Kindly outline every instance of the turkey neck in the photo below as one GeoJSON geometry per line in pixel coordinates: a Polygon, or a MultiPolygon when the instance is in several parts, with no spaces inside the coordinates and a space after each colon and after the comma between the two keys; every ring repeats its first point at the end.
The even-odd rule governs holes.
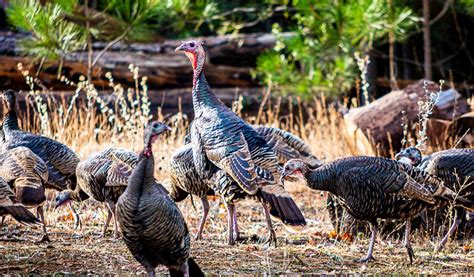
{"type": "Polygon", "coordinates": [[[148,145],[140,154],[138,163],[134,169],[131,176],[127,187],[125,192],[128,194],[139,197],[143,194],[147,195],[155,189],[157,188],[154,182],[154,159],[153,154],[151,151],[151,146],[148,150],[148,145]]]}
{"type": "Polygon", "coordinates": [[[73,190],[69,190],[70,192],[70,196],[71,200],[76,202],[80,202],[84,201],[89,198],[89,195],[88,195],[83,191],[82,190],[79,186],[75,186],[77,187],[73,190]]]}
{"type": "Polygon", "coordinates": [[[193,98],[193,106],[196,116],[202,112],[207,108],[215,108],[221,106],[225,107],[223,103],[217,98],[211,90],[208,84],[203,72],[201,72],[194,78],[192,94],[193,98]]]}
{"type": "Polygon", "coordinates": [[[4,118],[3,127],[4,132],[8,133],[9,131],[18,130],[19,130],[17,113],[16,112],[15,110],[12,110],[8,111],[4,118]]]}
{"type": "Polygon", "coordinates": [[[307,181],[307,186],[314,190],[318,190],[327,191],[332,193],[338,195],[338,188],[335,181],[336,176],[334,176],[332,168],[329,166],[323,166],[314,170],[308,169],[305,174],[305,178],[307,181]]]}

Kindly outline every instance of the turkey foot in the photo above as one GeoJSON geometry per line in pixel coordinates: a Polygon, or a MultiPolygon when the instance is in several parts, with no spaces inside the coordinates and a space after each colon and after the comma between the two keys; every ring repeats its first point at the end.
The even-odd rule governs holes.
{"type": "Polygon", "coordinates": [[[415,255],[413,250],[411,246],[409,245],[410,246],[406,246],[407,252],[410,260],[410,264],[412,264],[414,259],[415,259],[415,255]]]}
{"type": "Polygon", "coordinates": [[[277,238],[274,230],[273,229],[269,231],[269,235],[267,239],[264,242],[264,244],[268,244],[270,246],[273,244],[276,248],[277,246],[277,238]]]}
{"type": "Polygon", "coordinates": [[[355,259],[354,262],[361,263],[367,263],[372,261],[376,261],[376,259],[371,255],[370,255],[365,258],[359,259],[355,259]]]}
{"type": "Polygon", "coordinates": [[[38,241],[34,242],[38,244],[40,243],[47,242],[51,242],[51,241],[48,235],[46,234],[44,234],[42,238],[38,241]]]}

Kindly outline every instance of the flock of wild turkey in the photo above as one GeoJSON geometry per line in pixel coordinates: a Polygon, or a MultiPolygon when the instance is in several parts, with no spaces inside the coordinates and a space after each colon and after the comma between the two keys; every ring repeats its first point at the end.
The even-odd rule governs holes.
{"type": "MultiPolygon", "coordinates": [[[[138,154],[125,149],[109,148],[82,161],[72,150],[57,141],[20,130],[17,117],[15,93],[7,90],[2,94],[6,110],[1,130],[2,148],[0,159],[0,216],[10,215],[20,223],[36,225],[44,222],[43,206],[46,200],[45,189],[57,189],[56,206],[68,204],[73,211],[72,201],[82,201],[89,198],[105,203],[109,212],[103,230],[104,235],[111,220],[114,221],[115,237],[120,235],[132,254],[144,267],[150,276],[154,276],[156,265],[165,265],[172,276],[198,276],[204,274],[190,255],[190,236],[184,219],[175,202],[183,201],[190,194],[200,198],[204,207],[196,238],[201,239],[209,209],[208,194],[220,195],[228,210],[228,243],[233,245],[239,237],[236,215],[236,202],[245,197],[253,197],[262,204],[269,233],[268,243],[277,243],[271,217],[279,219],[290,230],[299,231],[307,224],[304,216],[283,185],[284,181],[304,180],[311,189],[330,192],[332,205],[343,207],[354,220],[369,221],[371,237],[367,256],[360,262],[367,262],[374,259],[372,254],[378,227],[377,219],[402,219],[406,222],[404,243],[411,261],[415,258],[410,243],[411,220],[423,211],[454,205],[454,222],[437,248],[442,248],[448,239],[474,210],[474,149],[445,150],[425,157],[415,148],[405,149],[397,155],[398,161],[376,157],[348,157],[324,164],[311,154],[311,150],[302,140],[288,132],[275,128],[249,125],[221,102],[212,92],[203,73],[206,53],[199,41],[187,41],[177,47],[175,51],[182,51],[190,60],[194,71],[192,96],[195,115],[186,144],[175,152],[170,162],[171,192],[167,191],[154,177],[154,163],[152,145],[161,134],[169,130],[168,126],[159,122],[150,122],[145,130],[143,151],[138,154]],[[27,208],[36,208],[39,218],[35,217],[27,208]]],[[[45,224],[43,223],[43,241],[49,240],[45,224]]],[[[76,225],[80,225],[80,219],[74,211],[76,225]]]]}

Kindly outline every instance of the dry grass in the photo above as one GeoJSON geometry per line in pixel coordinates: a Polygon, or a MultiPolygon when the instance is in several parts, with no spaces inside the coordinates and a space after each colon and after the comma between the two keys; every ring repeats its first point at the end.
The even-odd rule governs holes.
{"type": "MultiPolygon", "coordinates": [[[[413,265],[409,265],[407,255],[401,241],[395,239],[383,240],[379,239],[375,249],[376,262],[367,265],[351,262],[354,258],[364,257],[369,239],[361,235],[352,242],[334,240],[330,232],[332,228],[324,208],[325,199],[317,192],[308,190],[298,185],[292,192],[296,200],[309,220],[307,232],[300,234],[288,234],[278,222],[276,227],[279,243],[278,248],[265,246],[257,240],[266,235],[265,223],[260,206],[256,202],[249,200],[241,201],[238,206],[238,217],[241,229],[248,240],[233,247],[226,245],[225,218],[226,213],[219,201],[211,201],[211,210],[209,220],[204,233],[204,239],[200,241],[192,241],[192,254],[206,272],[216,274],[242,274],[325,273],[424,273],[434,274],[443,273],[468,273],[474,271],[474,256],[472,252],[466,251],[468,247],[453,243],[449,244],[447,250],[440,254],[433,254],[433,243],[418,234],[413,235],[413,244],[417,258],[413,265]]],[[[33,242],[41,237],[40,228],[25,228],[10,220],[1,230],[0,257],[0,273],[31,273],[50,274],[54,273],[97,274],[111,273],[116,274],[145,273],[139,264],[135,261],[121,241],[112,238],[112,229],[105,238],[99,238],[106,210],[99,204],[89,201],[81,204],[81,215],[84,225],[82,230],[72,230],[72,219],[66,210],[53,211],[48,207],[47,216],[52,243],[38,244],[33,242]]],[[[196,204],[197,212],[193,207],[189,199],[179,205],[185,216],[191,232],[195,232],[200,213],[200,205],[196,204]]],[[[165,272],[164,268],[160,267],[160,272],[165,272]]]]}
{"type": "MultiPolygon", "coordinates": [[[[474,256],[471,250],[472,241],[463,246],[451,242],[444,253],[433,254],[433,242],[425,235],[413,234],[412,241],[418,260],[410,266],[402,242],[394,238],[378,240],[375,250],[376,262],[362,265],[351,261],[365,255],[368,239],[361,234],[353,242],[335,239],[325,207],[325,196],[318,192],[311,191],[300,184],[294,184],[288,188],[308,219],[309,225],[305,233],[297,234],[288,234],[280,223],[276,223],[279,247],[267,247],[258,240],[267,235],[263,215],[259,204],[248,199],[238,203],[238,215],[241,231],[249,239],[233,247],[225,245],[226,215],[224,208],[216,198],[211,203],[211,210],[202,241],[192,241],[193,255],[206,272],[220,274],[342,273],[356,272],[361,273],[468,273],[474,271],[474,256]]],[[[58,100],[48,97],[40,97],[34,89],[39,80],[30,79],[32,90],[24,96],[28,99],[28,104],[21,116],[23,129],[48,135],[68,145],[77,152],[82,159],[109,146],[120,146],[139,151],[142,146],[143,125],[152,114],[148,107],[146,80],[138,77],[138,69],[131,67],[137,85],[129,91],[115,84],[109,74],[111,91],[107,97],[97,98],[97,91],[84,80],[75,85],[79,97],[73,101],[62,98],[58,100]]],[[[50,206],[51,200],[47,205],[46,215],[52,242],[37,245],[33,241],[40,238],[40,228],[30,228],[19,226],[12,220],[7,220],[0,233],[0,273],[36,273],[43,274],[62,273],[127,274],[144,272],[137,262],[133,259],[121,241],[113,239],[111,230],[106,238],[99,238],[106,212],[101,204],[90,201],[78,204],[84,226],[82,230],[72,230],[72,216],[65,210],[54,211],[50,206]]],[[[298,99],[291,99],[290,103],[297,102],[295,111],[292,104],[284,108],[278,99],[274,100],[264,95],[265,102],[257,116],[245,118],[250,122],[270,125],[287,129],[300,136],[309,143],[316,155],[330,160],[338,157],[359,154],[345,141],[341,131],[341,117],[335,110],[326,106],[323,98],[310,103],[303,103],[298,99]],[[309,116],[307,120],[303,120],[303,112],[309,116]]],[[[169,179],[167,162],[175,149],[182,145],[188,123],[180,112],[167,120],[173,127],[173,132],[154,145],[156,164],[156,177],[166,185],[169,179]]],[[[196,209],[189,199],[179,204],[191,232],[195,233],[201,210],[199,201],[195,201],[196,209]]],[[[159,109],[154,118],[165,120],[159,109]]],[[[236,101],[235,110],[241,114],[240,103],[236,101]]],[[[54,192],[49,192],[50,199],[54,198],[54,192]]]]}

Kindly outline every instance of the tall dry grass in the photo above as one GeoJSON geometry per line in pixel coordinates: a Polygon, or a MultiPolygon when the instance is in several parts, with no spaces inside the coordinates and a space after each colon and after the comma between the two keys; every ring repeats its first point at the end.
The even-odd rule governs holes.
{"type": "MultiPolygon", "coordinates": [[[[180,105],[176,114],[165,117],[159,107],[156,111],[152,111],[148,95],[147,76],[139,76],[139,67],[132,64],[129,67],[134,86],[128,88],[114,82],[111,72],[104,74],[109,82],[108,89],[100,92],[82,76],[77,83],[61,75],[60,80],[74,89],[73,94],[66,96],[47,89],[20,64],[18,66],[31,90],[21,93],[19,97],[24,97],[26,106],[20,109],[21,129],[47,136],[64,143],[77,152],[82,159],[87,158],[90,154],[110,146],[125,147],[138,152],[142,146],[142,137],[144,126],[153,118],[168,123],[174,130],[157,144],[157,152],[168,158],[174,150],[182,145],[189,125],[188,117],[183,113],[180,105]]],[[[311,101],[304,101],[298,97],[271,97],[272,84],[268,84],[267,90],[263,92],[263,99],[257,114],[249,117],[243,113],[243,99],[240,95],[232,106],[233,110],[252,124],[259,124],[285,129],[301,137],[310,145],[315,155],[327,160],[350,155],[366,155],[371,153],[355,148],[353,138],[347,139],[342,115],[329,102],[324,96],[315,98],[311,101]]],[[[405,123],[403,145],[416,145],[425,147],[427,153],[438,150],[455,147],[462,138],[458,135],[445,134],[436,145],[430,145],[427,135],[427,122],[436,101],[436,93],[427,91],[427,100],[420,102],[420,123],[411,125],[405,123]]],[[[472,98],[468,102],[474,105],[472,98]]]]}

